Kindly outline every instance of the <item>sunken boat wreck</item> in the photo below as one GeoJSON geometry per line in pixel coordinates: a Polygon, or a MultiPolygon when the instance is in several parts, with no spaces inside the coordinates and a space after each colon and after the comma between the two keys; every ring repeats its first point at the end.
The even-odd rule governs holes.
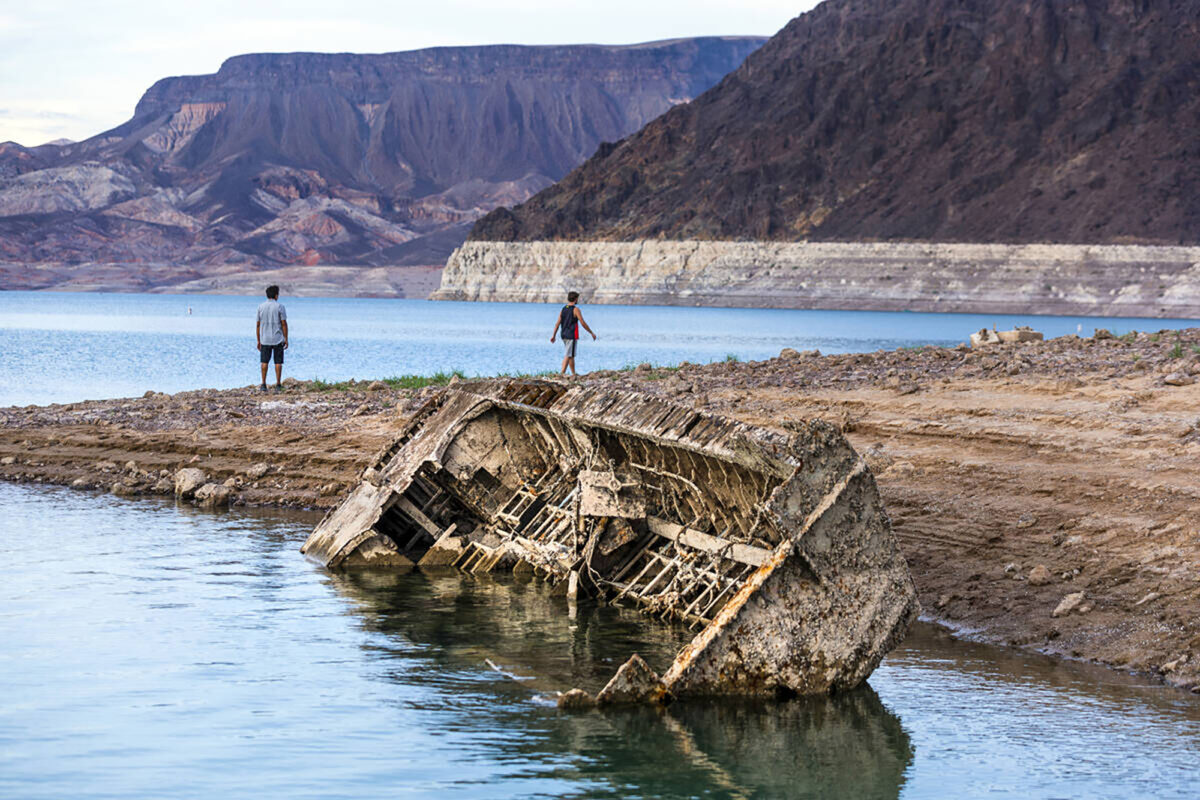
{"type": "Polygon", "coordinates": [[[822,421],[788,421],[780,431],[748,425],[637,393],[526,379],[496,379],[449,386],[424,404],[363,472],[361,483],[319,523],[301,550],[329,567],[452,566],[475,574],[502,569],[534,573],[563,588],[569,599],[585,595],[636,605],[646,613],[690,622],[699,630],[661,677],[634,653],[595,699],[576,689],[559,699],[564,703],[664,702],[687,696],[820,694],[850,689],[862,683],[905,634],[919,612],[915,588],[893,534],[872,474],[838,429],[822,421]]]}

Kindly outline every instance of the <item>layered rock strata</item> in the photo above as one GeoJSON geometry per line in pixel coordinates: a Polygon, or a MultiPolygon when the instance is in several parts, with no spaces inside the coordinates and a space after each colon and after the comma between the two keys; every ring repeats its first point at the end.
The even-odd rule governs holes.
{"type": "MultiPolygon", "coordinates": [[[[81,142],[28,148],[0,142],[0,260],[25,263],[126,264],[135,276],[145,264],[188,264],[208,276],[227,264],[282,267],[328,265],[383,267],[442,264],[475,219],[498,205],[518,203],[557,180],[593,153],[601,142],[619,139],[715,83],[764,41],[761,37],[704,37],[622,46],[501,46],[437,48],[386,54],[250,54],[230,58],[215,74],[165,78],[146,91],[129,122],[81,142]]],[[[0,289],[11,287],[0,274],[0,289]]]]}
{"type": "Polygon", "coordinates": [[[998,313],[1065,314],[1183,318],[1200,318],[1200,247],[1117,245],[1046,245],[672,241],[653,240],[632,242],[468,242],[452,254],[433,299],[527,302],[558,302],[569,289],[579,290],[587,303],[646,304],[998,313]]]}

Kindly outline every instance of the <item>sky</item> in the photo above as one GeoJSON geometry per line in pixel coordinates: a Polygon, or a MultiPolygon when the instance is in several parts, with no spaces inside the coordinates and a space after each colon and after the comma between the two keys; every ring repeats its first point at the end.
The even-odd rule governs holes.
{"type": "Polygon", "coordinates": [[[206,0],[202,2],[167,0],[0,0],[0,142],[11,140],[30,146],[62,138],[81,140],[129,120],[139,97],[157,79],[169,76],[212,73],[230,56],[252,52],[388,52],[426,47],[507,43],[527,44],[630,43],[698,35],[771,35],[800,13],[816,5],[816,0],[617,0],[572,3],[567,0],[311,0],[206,0]]]}

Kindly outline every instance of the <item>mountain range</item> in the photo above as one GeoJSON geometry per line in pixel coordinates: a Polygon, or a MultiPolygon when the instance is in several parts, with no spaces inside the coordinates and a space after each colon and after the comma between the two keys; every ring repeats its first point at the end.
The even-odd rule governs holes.
{"type": "Polygon", "coordinates": [[[1200,0],[828,0],[790,23],[716,86],[599,152],[567,177],[515,208],[495,210],[476,224],[469,238],[479,241],[547,241],[721,240],[1125,244],[1175,245],[1200,243],[1200,0]]]}
{"type": "Polygon", "coordinates": [[[622,46],[522,46],[450,47],[374,55],[298,53],[242,55],[227,60],[215,74],[161,79],[145,93],[129,122],[84,141],[29,147],[10,142],[0,144],[0,261],[15,263],[193,265],[188,276],[203,276],[207,268],[337,265],[440,265],[478,217],[500,204],[516,204],[558,180],[606,141],[617,140],[713,85],[765,40],[753,37],[707,37],[622,46]]]}

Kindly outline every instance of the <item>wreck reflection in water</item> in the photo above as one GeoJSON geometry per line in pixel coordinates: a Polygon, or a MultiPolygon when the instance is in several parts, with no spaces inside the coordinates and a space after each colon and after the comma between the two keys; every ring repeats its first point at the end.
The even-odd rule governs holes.
{"type": "Polygon", "coordinates": [[[311,514],[240,509],[213,515],[161,502],[0,483],[0,699],[0,798],[256,798],[432,797],[440,798],[793,797],[1077,797],[1194,799],[1200,780],[1200,698],[1107,671],[964,642],[919,624],[873,673],[869,689],[834,698],[770,703],[677,702],[665,708],[571,714],[550,706],[550,693],[575,684],[594,690],[632,650],[660,666],[687,633],[636,611],[580,602],[572,620],[565,597],[547,597],[543,584],[452,574],[330,575],[295,552],[317,519],[311,514]]]}
{"type": "MultiPolygon", "coordinates": [[[[490,743],[499,758],[543,764],[557,751],[569,765],[556,771],[560,777],[586,780],[588,797],[610,796],[596,784],[609,784],[612,797],[805,797],[882,798],[898,796],[914,751],[901,723],[867,684],[836,697],[800,697],[790,701],[728,700],[678,701],[665,709],[641,706],[583,713],[547,712],[538,738],[515,737],[490,743]]],[[[474,719],[473,724],[512,730],[530,724],[518,698],[522,694],[549,707],[554,693],[576,686],[595,691],[605,684],[615,666],[631,652],[639,652],[656,670],[664,668],[693,634],[684,625],[659,622],[636,611],[596,602],[569,603],[534,579],[506,576],[470,577],[454,571],[401,573],[367,570],[330,575],[335,587],[354,601],[369,630],[384,635],[401,654],[408,643],[420,643],[434,660],[429,677],[443,690],[463,690],[454,677],[491,663],[511,701],[494,703],[491,720],[474,719]]],[[[398,682],[411,683],[415,676],[408,672],[394,676],[398,682]]],[[[378,654],[378,641],[367,647],[378,654]]]]}

